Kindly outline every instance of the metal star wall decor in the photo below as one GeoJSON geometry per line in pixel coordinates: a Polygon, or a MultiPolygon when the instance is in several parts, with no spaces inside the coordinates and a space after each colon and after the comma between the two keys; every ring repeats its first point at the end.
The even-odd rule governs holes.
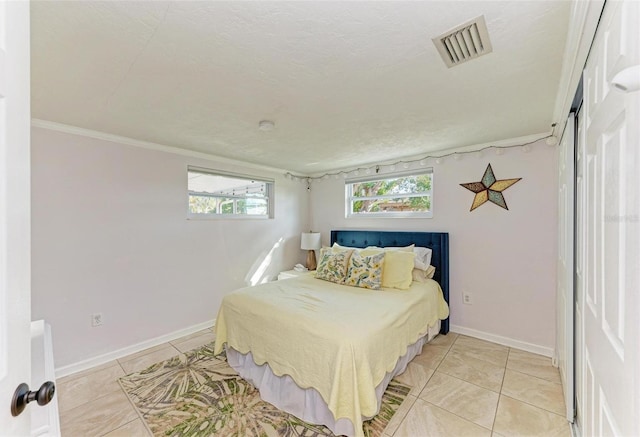
{"type": "Polygon", "coordinates": [[[496,180],[490,163],[487,168],[480,182],[464,183],[460,185],[475,193],[475,196],[470,211],[472,211],[483,204],[489,201],[503,208],[508,210],[508,208],[502,192],[523,178],[517,178],[500,180],[496,180]]]}

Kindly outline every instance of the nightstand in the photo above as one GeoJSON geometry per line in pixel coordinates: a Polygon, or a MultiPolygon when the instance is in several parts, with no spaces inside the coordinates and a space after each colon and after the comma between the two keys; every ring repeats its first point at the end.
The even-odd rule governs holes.
{"type": "Polygon", "coordinates": [[[280,272],[277,279],[279,280],[292,278],[304,275],[310,273],[310,271],[303,271],[290,270],[286,271],[280,272]]]}

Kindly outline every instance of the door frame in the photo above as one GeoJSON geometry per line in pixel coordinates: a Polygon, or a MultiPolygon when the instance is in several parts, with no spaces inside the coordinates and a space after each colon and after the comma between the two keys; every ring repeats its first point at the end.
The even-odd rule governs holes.
{"type": "Polygon", "coordinates": [[[575,181],[576,117],[573,110],[567,118],[566,126],[559,143],[558,202],[558,245],[557,267],[558,271],[557,284],[557,346],[556,357],[562,381],[566,412],[566,419],[573,424],[575,416],[575,288],[575,237],[576,212],[575,207],[576,185],[575,181]]]}

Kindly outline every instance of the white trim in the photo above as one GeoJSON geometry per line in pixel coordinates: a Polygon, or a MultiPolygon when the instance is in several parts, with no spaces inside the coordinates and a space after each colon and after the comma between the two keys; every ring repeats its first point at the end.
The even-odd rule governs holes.
{"type": "Polygon", "coordinates": [[[481,331],[456,325],[450,325],[450,331],[484,340],[529,352],[545,356],[551,358],[554,354],[554,349],[526,342],[481,331]]]}
{"type": "MultiPolygon", "coordinates": [[[[216,220],[232,218],[233,219],[274,219],[274,197],[275,179],[225,171],[216,169],[193,166],[188,165],[187,168],[187,173],[189,177],[188,188],[188,196],[190,201],[192,196],[202,196],[233,199],[233,214],[220,214],[221,210],[217,214],[201,213],[192,213],[190,202],[187,213],[187,219],[212,220],[216,220]],[[265,185],[263,197],[245,195],[241,194],[218,194],[211,192],[203,192],[191,190],[191,173],[203,175],[219,176],[220,177],[246,181],[247,183],[257,181],[265,185]],[[237,201],[242,199],[246,200],[257,199],[266,200],[267,214],[243,214],[237,212],[237,201]]],[[[224,190],[228,192],[229,187],[224,190]]],[[[221,206],[218,204],[217,209],[221,206]]]]}
{"type": "Polygon", "coordinates": [[[398,178],[408,176],[417,176],[427,174],[433,174],[434,172],[433,165],[428,167],[416,168],[412,169],[397,171],[390,172],[386,173],[376,173],[362,176],[354,177],[348,177],[344,179],[345,185],[349,184],[367,182],[398,178]]]}
{"type": "MultiPolygon", "coordinates": [[[[30,329],[31,335],[31,382],[35,384],[40,384],[40,381],[51,381],[56,383],[52,339],[51,326],[43,320],[31,321],[30,329]]],[[[60,436],[60,422],[58,398],[55,395],[46,408],[31,409],[31,436],[60,436]]]]}
{"type": "Polygon", "coordinates": [[[75,373],[95,367],[106,363],[149,348],[163,344],[211,327],[215,325],[215,319],[213,319],[151,339],[107,353],[75,363],[60,367],[55,370],[56,379],[75,373]]]}
{"type": "MultiPolygon", "coordinates": [[[[392,219],[398,219],[400,218],[405,219],[418,218],[423,219],[427,218],[429,219],[433,218],[433,214],[432,210],[420,212],[402,211],[378,212],[371,212],[353,213],[349,212],[350,208],[351,207],[347,206],[348,209],[345,218],[350,219],[385,219],[383,218],[392,219]]],[[[347,200],[348,205],[350,200],[347,200]]]]}
{"type": "Polygon", "coordinates": [[[267,183],[275,184],[275,178],[270,178],[242,173],[230,172],[229,171],[212,168],[189,165],[187,167],[187,171],[190,172],[208,175],[217,176],[229,177],[230,178],[247,180],[256,181],[267,183]]]}
{"type": "Polygon", "coordinates": [[[574,1],[569,22],[567,38],[564,51],[563,62],[554,111],[553,119],[556,125],[553,129],[554,136],[559,137],[565,126],[570,109],[594,38],[599,20],[605,1],[601,0],[594,0],[590,1],[574,1]]]}
{"type": "Polygon", "coordinates": [[[582,437],[581,431],[576,421],[572,422],[574,423],[569,423],[571,434],[572,437],[582,437]]]}
{"type": "Polygon", "coordinates": [[[196,213],[192,213],[188,211],[186,219],[189,220],[201,221],[214,220],[268,220],[274,218],[267,215],[259,215],[237,214],[218,214],[196,213]]]}
{"type": "Polygon", "coordinates": [[[168,153],[197,158],[211,160],[222,163],[279,173],[287,172],[287,170],[223,157],[211,154],[189,150],[178,147],[168,146],[146,141],[138,140],[131,138],[73,126],[55,122],[32,118],[31,121],[31,126],[60,132],[82,136],[152,150],[168,153]]]}

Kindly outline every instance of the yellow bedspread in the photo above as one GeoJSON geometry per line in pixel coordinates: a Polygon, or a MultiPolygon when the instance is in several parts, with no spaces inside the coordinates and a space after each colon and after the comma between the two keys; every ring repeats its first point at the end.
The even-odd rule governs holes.
{"type": "Polygon", "coordinates": [[[423,283],[414,282],[409,290],[384,289],[375,291],[335,284],[317,279],[310,275],[236,290],[224,298],[215,323],[216,338],[215,352],[221,352],[225,343],[243,354],[251,352],[257,365],[267,363],[277,376],[290,375],[301,388],[315,388],[325,401],[336,420],[343,417],[351,420],[358,436],[362,436],[362,417],[373,417],[377,411],[375,388],[395,366],[398,359],[406,353],[408,346],[416,342],[439,319],[448,318],[449,311],[439,285],[434,281],[423,283]]]}

